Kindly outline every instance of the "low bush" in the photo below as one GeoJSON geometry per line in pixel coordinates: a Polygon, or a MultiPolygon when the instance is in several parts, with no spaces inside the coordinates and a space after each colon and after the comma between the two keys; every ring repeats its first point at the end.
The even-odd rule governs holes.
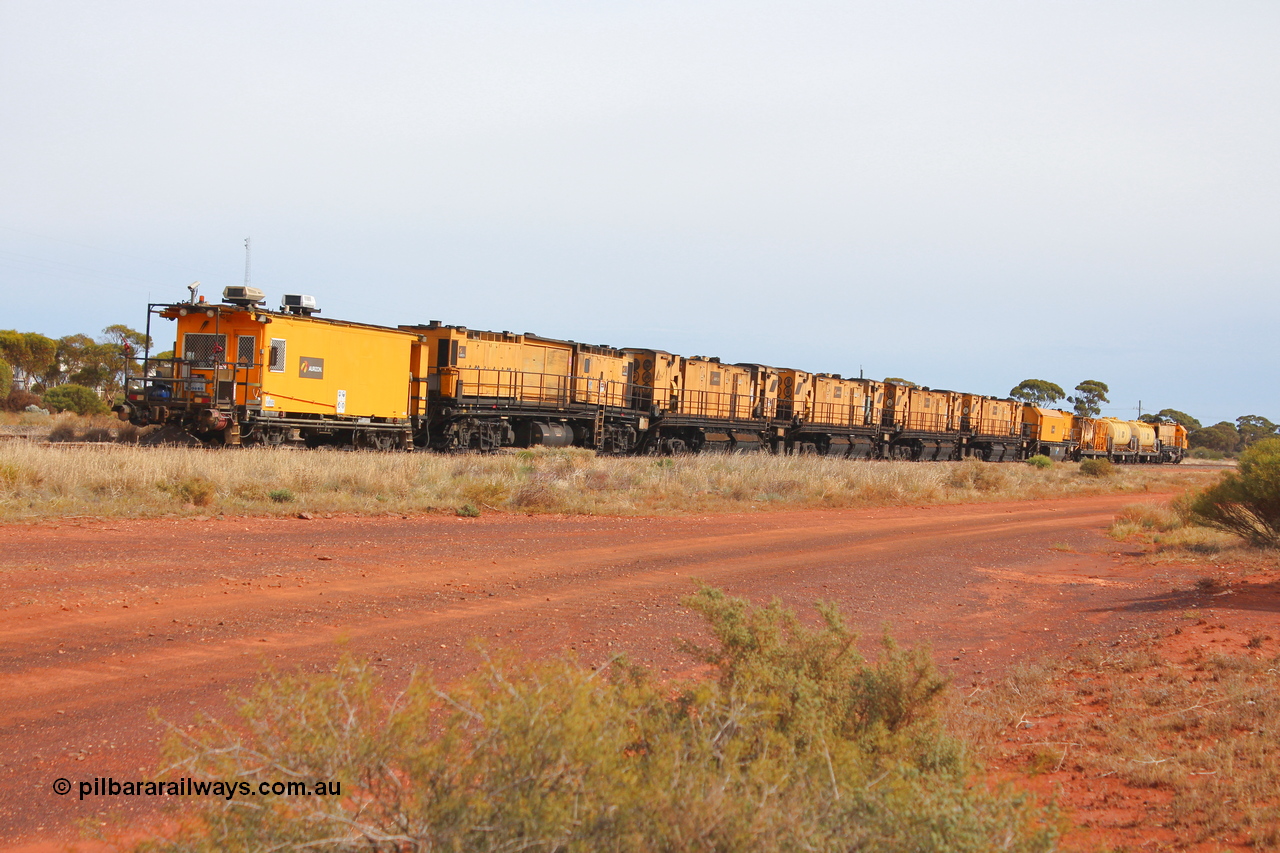
{"type": "Polygon", "coordinates": [[[197,507],[204,507],[212,505],[216,496],[216,485],[208,478],[201,476],[194,476],[183,479],[177,486],[178,496],[197,507]]]}
{"type": "Polygon", "coordinates": [[[1241,454],[1237,471],[1227,473],[1220,482],[1201,493],[1191,504],[1191,511],[1197,520],[1207,525],[1236,534],[1256,546],[1280,546],[1280,438],[1269,438],[1256,443],[1241,454]]]}
{"type": "Polygon", "coordinates": [[[37,395],[20,389],[14,388],[9,393],[4,402],[3,407],[6,411],[13,412],[20,412],[25,411],[27,407],[32,405],[39,406],[43,406],[41,398],[37,395]]]}
{"type": "Polygon", "coordinates": [[[1087,459],[1080,462],[1079,470],[1082,475],[1099,478],[1111,477],[1116,474],[1116,467],[1110,460],[1104,459],[1087,459]]]}
{"type": "Polygon", "coordinates": [[[1048,456],[1042,454],[1038,454],[1030,457],[1026,460],[1027,464],[1035,468],[1042,469],[1047,469],[1053,467],[1053,460],[1048,456]]]}
{"type": "Polygon", "coordinates": [[[59,419],[50,430],[48,436],[48,441],[53,442],[66,442],[75,441],[78,435],[76,425],[73,421],[64,419],[59,419]]]}
{"type": "Polygon", "coordinates": [[[271,676],[241,704],[243,728],[209,724],[194,731],[174,727],[163,773],[213,781],[340,780],[341,797],[255,797],[253,803],[210,797],[191,802],[173,838],[144,842],[134,849],[186,851],[258,849],[356,851],[448,850],[669,851],[823,850],[896,851],[1037,851],[1054,849],[1052,822],[1024,796],[967,783],[970,770],[958,743],[942,730],[938,705],[943,682],[925,652],[886,644],[879,662],[865,662],[834,609],[822,608],[822,625],[809,629],[777,604],[761,608],[704,589],[689,602],[706,617],[714,642],[696,653],[716,671],[713,680],[661,685],[648,671],[619,662],[594,673],[570,659],[524,664],[502,654],[450,690],[417,678],[401,694],[388,699],[373,668],[347,661],[323,676],[271,676]]]}
{"type": "Polygon", "coordinates": [[[44,406],[58,412],[68,411],[81,415],[103,414],[109,411],[109,407],[96,392],[85,386],[72,383],[56,386],[45,393],[43,399],[44,406]]]}
{"type": "Polygon", "coordinates": [[[267,497],[272,501],[276,503],[283,503],[292,502],[295,498],[294,493],[290,490],[286,488],[273,489],[267,493],[267,497]]]}

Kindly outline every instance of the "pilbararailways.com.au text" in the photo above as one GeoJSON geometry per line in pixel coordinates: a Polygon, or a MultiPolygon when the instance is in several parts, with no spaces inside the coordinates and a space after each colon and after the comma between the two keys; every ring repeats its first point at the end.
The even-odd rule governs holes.
{"type": "MultiPolygon", "coordinates": [[[[77,783],[79,800],[90,797],[139,796],[218,796],[230,801],[235,797],[270,796],[341,796],[341,781],[322,780],[311,783],[301,781],[273,782],[224,781],[200,780],[184,777],[174,781],[134,780],[120,782],[111,777],[96,777],[89,781],[82,780],[77,783]]],[[[71,793],[74,785],[67,778],[59,778],[53,782],[53,791],[61,796],[71,793]]]]}

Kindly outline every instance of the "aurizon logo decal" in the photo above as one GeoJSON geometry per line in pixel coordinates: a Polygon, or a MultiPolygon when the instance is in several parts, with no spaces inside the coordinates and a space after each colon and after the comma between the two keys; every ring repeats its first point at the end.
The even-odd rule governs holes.
{"type": "Polygon", "coordinates": [[[299,362],[299,378],[324,379],[324,358],[300,357],[299,362]]]}

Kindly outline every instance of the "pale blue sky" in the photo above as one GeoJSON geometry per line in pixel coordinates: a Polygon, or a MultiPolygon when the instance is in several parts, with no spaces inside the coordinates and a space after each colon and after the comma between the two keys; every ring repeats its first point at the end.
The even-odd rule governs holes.
{"type": "Polygon", "coordinates": [[[193,279],[211,296],[243,279],[243,238],[253,237],[253,280],[274,302],[285,292],[314,293],[326,316],[380,323],[442,321],[849,374],[904,376],[922,384],[1001,395],[1030,376],[1069,387],[1088,377],[1110,384],[1115,416],[1172,406],[1210,422],[1256,412],[1280,422],[1277,274],[1280,270],[1280,4],[1269,2],[540,3],[112,2],[0,1],[0,326],[57,335],[143,321],[145,302],[182,298],[193,279]]]}

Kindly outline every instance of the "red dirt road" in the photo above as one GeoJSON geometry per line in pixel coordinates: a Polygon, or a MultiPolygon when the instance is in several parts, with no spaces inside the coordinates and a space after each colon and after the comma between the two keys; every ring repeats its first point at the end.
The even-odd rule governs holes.
{"type": "Polygon", "coordinates": [[[1204,569],[1159,567],[1133,560],[1102,532],[1133,494],[1019,503],[660,518],[604,518],[525,516],[295,519],[97,520],[0,527],[0,849],[54,849],[77,836],[77,820],[115,815],[131,823],[158,819],[159,803],[123,797],[77,799],[80,781],[154,778],[161,727],[148,712],[184,726],[200,711],[225,715],[227,690],[250,685],[265,663],[287,669],[327,670],[344,650],[378,662],[393,683],[422,668],[447,681],[476,663],[471,637],[536,656],[572,649],[592,665],[622,651],[663,671],[681,672],[690,662],[673,648],[675,636],[699,636],[698,620],[679,603],[697,579],[760,602],[776,596],[807,615],[815,599],[835,600],[871,647],[885,622],[902,641],[929,640],[941,665],[962,685],[998,673],[1009,661],[1155,627],[1196,604],[1190,584],[1204,569]],[[73,782],[72,793],[59,797],[50,787],[60,776],[73,782]]]}

